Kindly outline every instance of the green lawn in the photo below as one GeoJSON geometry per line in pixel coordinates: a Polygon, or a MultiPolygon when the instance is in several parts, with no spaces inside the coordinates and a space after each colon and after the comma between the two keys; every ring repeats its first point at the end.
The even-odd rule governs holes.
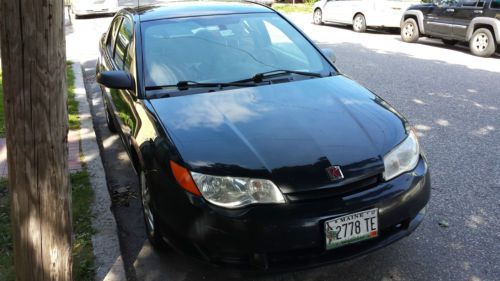
{"type": "Polygon", "coordinates": [[[80,122],[78,112],[78,103],[75,99],[75,78],[74,73],[72,67],[72,62],[68,61],[66,70],[67,74],[67,81],[68,103],[68,108],[69,130],[76,130],[80,128],[80,122]]]}
{"type": "Polygon", "coordinates": [[[291,4],[287,4],[279,3],[273,4],[272,8],[279,11],[286,13],[312,13],[312,8],[314,4],[314,2],[307,2],[309,3],[301,4],[294,4],[296,5],[291,4]]]}

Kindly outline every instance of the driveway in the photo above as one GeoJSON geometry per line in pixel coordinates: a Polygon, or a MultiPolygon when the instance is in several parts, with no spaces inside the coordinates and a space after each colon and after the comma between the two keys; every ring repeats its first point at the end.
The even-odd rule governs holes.
{"type": "MultiPolygon", "coordinates": [[[[422,39],[416,44],[402,43],[398,34],[383,32],[354,33],[348,28],[336,26],[316,26],[311,24],[309,16],[291,15],[292,20],[322,47],[332,48],[337,57],[337,67],[345,74],[364,85],[385,99],[407,117],[416,128],[428,156],[432,174],[433,194],[427,217],[417,231],[409,237],[378,252],[344,263],[301,272],[262,277],[249,277],[242,280],[469,280],[474,281],[499,280],[500,270],[500,57],[480,58],[470,55],[466,46],[447,47],[436,40],[422,39]]],[[[98,36],[109,24],[110,18],[76,20],[67,37],[68,58],[80,61],[85,69],[85,79],[88,96],[91,101],[95,127],[99,140],[110,192],[114,200],[113,208],[120,231],[122,252],[130,280],[230,280],[228,272],[209,267],[173,252],[157,253],[152,250],[145,238],[136,177],[118,138],[107,130],[99,89],[95,82],[95,68],[98,36]]]]}

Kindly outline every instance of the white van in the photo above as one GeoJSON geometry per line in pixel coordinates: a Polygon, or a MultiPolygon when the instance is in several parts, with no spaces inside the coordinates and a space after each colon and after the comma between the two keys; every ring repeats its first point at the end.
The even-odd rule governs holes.
{"type": "Polygon", "coordinates": [[[415,0],[321,0],[316,2],[313,8],[313,19],[315,24],[322,24],[328,22],[352,25],[355,32],[365,32],[367,27],[400,27],[400,22],[403,14],[410,6],[421,3],[415,0]]]}

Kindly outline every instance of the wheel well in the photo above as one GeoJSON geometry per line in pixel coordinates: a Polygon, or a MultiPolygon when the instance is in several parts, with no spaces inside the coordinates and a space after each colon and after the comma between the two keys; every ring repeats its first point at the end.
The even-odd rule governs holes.
{"type": "Polygon", "coordinates": [[[485,28],[491,31],[492,34],[495,40],[496,40],[497,36],[495,33],[495,32],[492,26],[487,24],[476,24],[475,26],[474,24],[473,32],[474,32],[479,29],[481,28],[485,28]]]}
{"type": "Polygon", "coordinates": [[[354,20],[356,17],[356,16],[361,15],[364,17],[365,17],[365,21],[366,19],[366,17],[364,15],[362,12],[359,12],[355,13],[355,14],[352,19],[354,20]]]}
{"type": "Polygon", "coordinates": [[[419,32],[421,32],[421,27],[419,26],[419,22],[417,17],[414,15],[405,15],[404,17],[404,21],[405,21],[411,18],[411,19],[415,20],[416,23],[418,28],[419,28],[419,32]]]}

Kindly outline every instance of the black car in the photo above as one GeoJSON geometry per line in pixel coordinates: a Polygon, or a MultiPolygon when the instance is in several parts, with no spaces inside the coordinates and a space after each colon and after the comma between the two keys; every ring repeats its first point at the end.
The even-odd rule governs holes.
{"type": "Polygon", "coordinates": [[[334,66],[328,51],[322,51],[295,26],[270,8],[255,4],[239,2],[202,2],[171,2],[163,6],[123,10],[115,16],[107,33],[102,36],[96,77],[101,86],[110,130],[118,132],[139,176],[144,215],[149,239],[156,248],[168,246],[210,262],[244,270],[275,270],[294,269],[348,259],[388,245],[410,234],[422,222],[430,194],[430,181],[427,164],[416,135],[406,120],[384,100],[342,75],[334,66]]]}
{"type": "Polygon", "coordinates": [[[412,43],[417,41],[420,36],[425,36],[439,38],[447,45],[453,45],[459,42],[469,42],[471,52],[475,55],[483,57],[488,57],[494,54],[499,43],[500,45],[500,0],[437,0],[432,3],[413,6],[406,11],[402,19],[401,26],[401,36],[403,41],[412,43]]]}

